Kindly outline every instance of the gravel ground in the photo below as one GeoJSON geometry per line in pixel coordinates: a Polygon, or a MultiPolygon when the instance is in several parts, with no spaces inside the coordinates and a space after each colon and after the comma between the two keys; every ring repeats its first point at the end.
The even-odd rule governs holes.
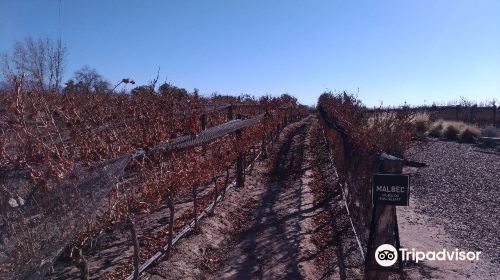
{"type": "Polygon", "coordinates": [[[414,205],[417,212],[429,217],[432,223],[443,227],[446,232],[453,240],[452,245],[458,248],[477,251],[482,251],[488,266],[499,267],[500,259],[500,154],[486,153],[473,145],[439,141],[433,141],[421,146],[414,146],[408,151],[407,158],[428,164],[428,167],[421,168],[411,178],[412,193],[418,204],[414,205]]]}

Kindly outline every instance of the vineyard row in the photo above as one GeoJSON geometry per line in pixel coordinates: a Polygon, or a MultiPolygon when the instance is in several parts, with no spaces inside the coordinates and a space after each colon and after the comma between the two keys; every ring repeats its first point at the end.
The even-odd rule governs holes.
{"type": "MultiPolygon", "coordinates": [[[[74,270],[65,268],[77,264],[82,275],[104,270],[98,277],[122,279],[133,271],[139,271],[139,263],[144,262],[166,245],[168,257],[175,232],[193,221],[196,226],[199,209],[214,203],[219,195],[218,185],[223,185],[223,194],[230,180],[235,180],[237,187],[244,184],[244,169],[247,159],[255,156],[258,149],[264,152],[267,146],[287,124],[305,115],[306,111],[289,98],[266,99],[257,101],[247,100],[234,106],[202,105],[207,102],[227,104],[227,100],[201,100],[189,97],[181,102],[169,96],[127,97],[116,95],[94,95],[80,96],[38,95],[33,92],[7,96],[2,119],[2,165],[11,180],[3,184],[14,187],[7,190],[9,196],[19,202],[15,208],[3,205],[1,227],[7,229],[2,241],[10,246],[0,248],[9,258],[0,271],[26,278],[42,278],[54,266],[53,274],[61,276],[74,270]],[[122,227],[127,228],[127,239],[132,240],[135,252],[132,259],[126,257],[111,263],[100,257],[99,239],[123,238],[122,227]],[[168,217],[168,222],[161,222],[169,229],[152,231],[143,226],[138,228],[134,225],[161,215],[168,217]],[[200,114],[200,108],[211,106],[222,110],[211,110],[211,114],[200,114]],[[192,112],[191,116],[173,116],[172,111],[192,112]],[[88,258],[101,267],[89,268],[86,264],[88,258]],[[185,131],[187,135],[175,137],[176,131],[185,131]],[[110,265],[116,268],[111,272],[102,269],[110,265]],[[75,260],[69,263],[61,261],[68,257],[75,260]],[[123,121],[132,116],[133,122],[123,121]],[[186,200],[193,206],[186,207],[186,200]]],[[[128,247],[118,248],[126,255],[128,247]]]]}

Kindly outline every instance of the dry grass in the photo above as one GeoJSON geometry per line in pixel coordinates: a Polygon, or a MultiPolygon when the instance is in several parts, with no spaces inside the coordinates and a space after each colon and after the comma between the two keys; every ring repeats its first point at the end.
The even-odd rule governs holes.
{"type": "Polygon", "coordinates": [[[422,113],[417,113],[413,115],[411,121],[415,129],[415,132],[416,136],[423,136],[431,127],[431,123],[429,114],[425,112],[420,112],[422,113]]]}
{"type": "Polygon", "coordinates": [[[443,125],[442,121],[437,121],[439,122],[432,123],[431,126],[430,131],[429,129],[428,135],[431,137],[437,138],[441,138],[442,137],[443,125]]]}
{"type": "Polygon", "coordinates": [[[497,137],[499,134],[499,132],[497,128],[493,126],[489,125],[491,126],[487,126],[481,129],[481,136],[488,137],[497,137]]]}
{"type": "Polygon", "coordinates": [[[461,142],[470,143],[475,143],[480,134],[480,129],[474,126],[468,126],[459,134],[459,138],[461,142]]]}
{"type": "MultiPolygon", "coordinates": [[[[429,114],[426,112],[421,112],[408,115],[408,120],[411,127],[411,132],[413,136],[421,138],[425,137],[425,133],[431,129],[431,122],[429,114]]],[[[394,128],[394,124],[398,117],[397,112],[383,112],[372,115],[368,118],[367,123],[367,129],[373,129],[379,126],[394,128]]]]}
{"type": "Polygon", "coordinates": [[[395,118],[396,114],[395,112],[380,112],[382,113],[378,113],[371,116],[367,119],[367,127],[368,129],[372,129],[372,128],[380,123],[385,123],[395,118]]]}
{"type": "Polygon", "coordinates": [[[474,143],[481,134],[480,130],[477,126],[456,121],[450,121],[438,120],[430,126],[428,134],[429,136],[438,138],[442,138],[453,141],[458,140],[462,142],[470,143],[474,143]]]}
{"type": "Polygon", "coordinates": [[[444,139],[454,141],[454,140],[458,140],[458,136],[460,132],[459,128],[453,124],[450,124],[446,126],[445,127],[442,134],[444,138],[444,139]]]}

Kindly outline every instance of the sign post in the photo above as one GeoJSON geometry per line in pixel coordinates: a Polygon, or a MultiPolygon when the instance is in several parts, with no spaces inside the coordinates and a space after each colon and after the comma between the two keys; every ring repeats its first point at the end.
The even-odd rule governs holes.
{"type": "Polygon", "coordinates": [[[372,200],[374,205],[384,205],[405,206],[409,206],[409,175],[393,174],[375,174],[373,177],[372,200]]]}
{"type": "Polygon", "coordinates": [[[397,223],[396,206],[408,206],[410,190],[408,175],[402,175],[403,160],[383,153],[380,157],[379,173],[373,176],[372,194],[373,208],[371,220],[367,252],[365,262],[366,269],[365,274],[365,279],[388,279],[391,273],[395,271],[402,272],[402,259],[398,256],[399,269],[382,266],[376,262],[375,257],[376,249],[383,244],[395,245],[396,253],[399,252],[400,244],[398,225],[397,223]]]}

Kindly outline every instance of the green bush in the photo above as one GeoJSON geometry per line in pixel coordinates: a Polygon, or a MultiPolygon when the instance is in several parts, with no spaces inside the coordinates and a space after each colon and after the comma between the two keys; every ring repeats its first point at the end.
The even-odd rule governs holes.
{"type": "Polygon", "coordinates": [[[479,138],[479,130],[473,127],[467,127],[460,133],[459,138],[460,141],[466,143],[475,143],[477,138],[478,136],[479,138]]]}
{"type": "Polygon", "coordinates": [[[449,125],[444,129],[443,136],[446,140],[450,140],[453,141],[458,140],[459,131],[458,127],[457,129],[454,125],[449,125]]]}

